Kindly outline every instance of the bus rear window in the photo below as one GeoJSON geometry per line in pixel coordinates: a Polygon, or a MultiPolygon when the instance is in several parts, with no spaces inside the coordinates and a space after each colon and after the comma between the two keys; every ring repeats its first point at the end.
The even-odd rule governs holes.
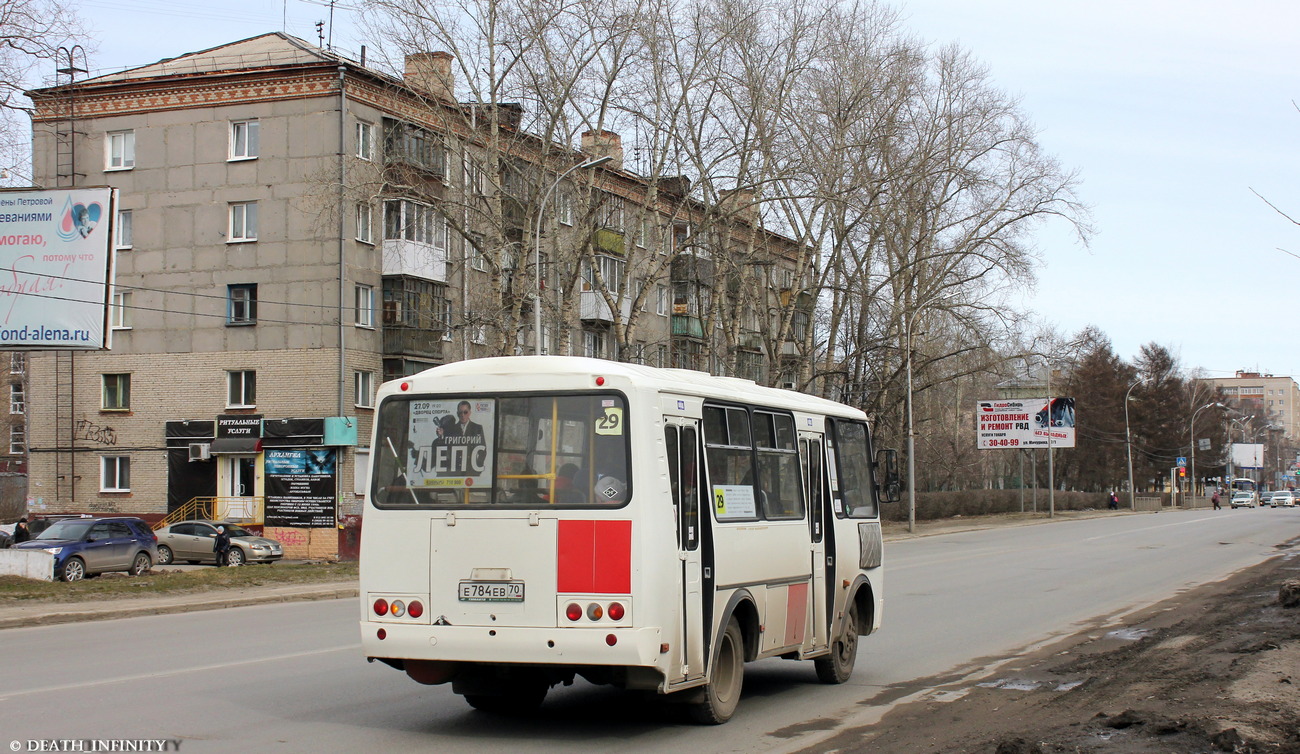
{"type": "Polygon", "coordinates": [[[380,408],[377,419],[372,499],[378,507],[447,506],[477,505],[523,507],[568,506],[620,506],[630,498],[629,454],[625,399],[619,394],[568,394],[541,396],[454,396],[389,398],[380,408]]]}

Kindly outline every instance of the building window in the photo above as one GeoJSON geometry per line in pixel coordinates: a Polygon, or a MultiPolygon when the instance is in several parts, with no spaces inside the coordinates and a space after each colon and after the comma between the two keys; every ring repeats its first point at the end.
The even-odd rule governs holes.
{"type": "Polygon", "coordinates": [[[257,240],[257,202],[230,203],[229,242],[244,242],[257,240]]]}
{"type": "Polygon", "coordinates": [[[487,272],[487,260],[480,243],[468,242],[467,244],[470,263],[472,269],[483,272],[487,272]]]}
{"type": "Polygon", "coordinates": [[[134,168],[135,158],[135,142],[133,129],[128,131],[108,132],[106,140],[106,170],[125,170],[134,168]]]}
{"type": "Polygon", "coordinates": [[[470,341],[475,344],[482,345],[486,344],[487,332],[486,324],[478,323],[469,327],[470,337],[470,341]]]}
{"type": "Polygon", "coordinates": [[[374,124],[359,121],[356,125],[356,156],[361,159],[369,161],[374,160],[374,124]]]}
{"type": "Polygon", "coordinates": [[[373,407],[373,387],[374,373],[366,371],[354,371],[355,406],[361,408],[369,408],[373,407]]]}
{"type": "Polygon", "coordinates": [[[556,212],[557,220],[562,224],[570,226],[573,224],[574,207],[573,196],[569,192],[561,191],[556,193],[556,212]]]}
{"type": "Polygon", "coordinates": [[[442,341],[452,341],[452,331],[453,309],[451,299],[443,297],[444,298],[436,298],[434,302],[435,310],[435,315],[438,321],[438,326],[442,331],[442,341]]]}
{"type": "Polygon", "coordinates": [[[132,296],[132,292],[114,292],[112,298],[112,304],[110,308],[110,328],[116,330],[131,329],[130,318],[130,313],[132,296]]]}
{"type": "Polygon", "coordinates": [[[230,160],[243,160],[256,158],[259,154],[259,123],[256,119],[252,120],[235,121],[231,123],[230,142],[230,160]]]}
{"type": "Polygon", "coordinates": [[[227,408],[253,408],[256,404],[256,372],[252,370],[227,371],[228,393],[227,408]]]}
{"type": "Polygon", "coordinates": [[[635,242],[637,247],[643,249],[647,247],[649,236],[651,218],[643,216],[639,220],[635,242]]]}
{"type": "Polygon", "coordinates": [[[668,287],[663,284],[656,284],[656,314],[663,316],[667,316],[669,312],[669,294],[668,287]]]}
{"type": "Polygon", "coordinates": [[[25,413],[25,397],[24,386],[20,383],[11,383],[11,409],[10,413],[14,415],[20,415],[25,413]]]}
{"type": "Polygon", "coordinates": [[[237,284],[228,286],[228,302],[227,325],[246,325],[255,324],[257,316],[257,284],[237,284]]]}
{"type": "Polygon", "coordinates": [[[373,243],[372,214],[372,208],[370,204],[366,202],[357,203],[356,210],[356,240],[369,244],[373,243]]]}
{"type": "Polygon", "coordinates": [[[101,461],[101,492],[130,492],[130,459],[126,456],[102,456],[101,461]]]}
{"type": "Polygon", "coordinates": [[[355,285],[355,326],[369,328],[374,326],[373,310],[374,306],[374,292],[373,287],[366,285],[355,285]]]}
{"type": "Polygon", "coordinates": [[[385,202],[385,220],[384,236],[385,240],[407,240],[430,245],[438,249],[446,249],[445,221],[432,206],[406,200],[390,200],[385,202]]]}
{"type": "Polygon", "coordinates": [[[25,426],[20,424],[15,424],[10,426],[10,455],[20,455],[25,454],[27,450],[25,439],[25,426]]]}
{"type": "Polygon", "coordinates": [[[593,290],[597,288],[598,282],[603,282],[604,289],[612,293],[621,289],[625,264],[624,260],[606,256],[598,256],[593,259],[583,263],[583,290],[593,290]],[[599,281],[596,275],[596,267],[599,267],[600,276],[599,281]]]}
{"type": "Polygon", "coordinates": [[[387,163],[401,163],[427,171],[441,178],[446,175],[446,155],[440,139],[432,132],[419,126],[390,119],[385,119],[385,159],[387,163]]]}
{"type": "Polygon", "coordinates": [[[133,245],[133,233],[132,220],[133,218],[131,210],[119,210],[117,214],[116,237],[115,246],[120,249],[130,249],[133,245]]]}
{"type": "Polygon", "coordinates": [[[481,197],[486,195],[486,185],[485,172],[481,163],[467,156],[463,161],[463,174],[465,191],[468,196],[481,197]]]}
{"type": "Polygon", "coordinates": [[[606,340],[604,332],[591,330],[583,330],[583,355],[592,358],[605,358],[606,352],[606,340]]]}
{"type": "Polygon", "coordinates": [[[21,352],[13,352],[10,357],[11,361],[11,366],[10,368],[11,374],[20,375],[25,374],[26,368],[26,354],[21,352]]]}
{"type": "Polygon", "coordinates": [[[130,374],[103,374],[102,410],[130,410],[130,374]]]}

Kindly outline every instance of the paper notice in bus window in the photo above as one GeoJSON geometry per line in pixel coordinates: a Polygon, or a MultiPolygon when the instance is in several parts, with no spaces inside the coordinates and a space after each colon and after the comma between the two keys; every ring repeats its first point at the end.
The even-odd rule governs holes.
{"type": "Polygon", "coordinates": [[[715,516],[718,520],[755,518],[757,514],[756,504],[753,487],[748,485],[718,485],[713,487],[713,501],[715,516]]]}
{"type": "Polygon", "coordinates": [[[492,488],[493,429],[495,424],[495,400],[450,399],[431,401],[412,401],[410,405],[408,476],[411,487],[429,489],[492,488]]]}
{"type": "Polygon", "coordinates": [[[612,406],[605,406],[603,415],[597,418],[595,428],[595,434],[607,436],[621,436],[623,433],[623,408],[612,406]]]}

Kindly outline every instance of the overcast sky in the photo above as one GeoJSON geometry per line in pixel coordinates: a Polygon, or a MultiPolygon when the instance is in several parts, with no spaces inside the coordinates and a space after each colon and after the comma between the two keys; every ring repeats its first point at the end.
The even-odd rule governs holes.
{"type": "MultiPolygon", "coordinates": [[[[1253,194],[1252,189],[1300,219],[1300,99],[1296,78],[1300,3],[1293,0],[1053,0],[902,0],[896,3],[909,33],[934,44],[956,42],[987,63],[994,83],[1022,100],[1022,109],[1039,128],[1041,145],[1082,178],[1081,197],[1091,208],[1095,236],[1089,249],[1075,242],[1065,226],[1043,228],[1037,242],[1047,264],[1024,304],[1068,335],[1093,324],[1109,335],[1120,357],[1131,361],[1145,342],[1170,347],[1187,369],[1201,368],[1218,377],[1243,369],[1300,376],[1300,334],[1292,324],[1300,318],[1300,259],[1283,251],[1300,254],[1300,230],[1253,194]]],[[[122,69],[280,29],[315,43],[315,21],[329,18],[329,7],[304,0],[232,0],[200,9],[170,0],[80,0],[79,8],[95,30],[99,48],[90,61],[91,69],[122,69]]],[[[334,44],[354,54],[363,41],[353,36],[350,9],[335,9],[334,44]]]]}

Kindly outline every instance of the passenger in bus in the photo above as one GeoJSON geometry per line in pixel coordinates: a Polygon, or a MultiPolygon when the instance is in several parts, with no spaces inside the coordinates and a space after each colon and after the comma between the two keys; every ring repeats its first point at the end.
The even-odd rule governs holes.
{"type": "Polygon", "coordinates": [[[580,504],[585,502],[585,496],[576,486],[576,478],[579,469],[574,463],[565,463],[559,468],[553,487],[554,492],[553,497],[556,504],[580,504]]]}

